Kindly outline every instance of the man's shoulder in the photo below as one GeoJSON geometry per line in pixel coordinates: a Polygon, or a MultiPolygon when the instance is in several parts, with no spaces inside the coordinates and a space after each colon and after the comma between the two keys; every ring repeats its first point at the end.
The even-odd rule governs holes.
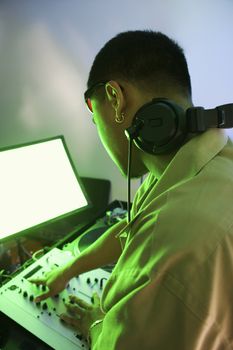
{"type": "MultiPolygon", "coordinates": [[[[153,244],[157,247],[170,247],[172,255],[177,251],[197,251],[201,258],[203,251],[203,258],[206,253],[210,253],[214,250],[216,243],[230,231],[233,226],[233,176],[229,167],[227,174],[219,169],[213,172],[211,164],[208,169],[203,169],[200,173],[184,182],[174,186],[158,197],[153,197],[153,186],[148,194],[151,200],[147,200],[148,205],[143,208],[131,228],[130,237],[140,241],[140,237],[146,243],[146,237],[152,237],[153,244]]],[[[229,166],[220,164],[220,168],[226,168],[229,166]]],[[[222,160],[214,160],[218,163],[222,163],[222,160]]],[[[217,168],[215,163],[214,168],[217,168]]]]}

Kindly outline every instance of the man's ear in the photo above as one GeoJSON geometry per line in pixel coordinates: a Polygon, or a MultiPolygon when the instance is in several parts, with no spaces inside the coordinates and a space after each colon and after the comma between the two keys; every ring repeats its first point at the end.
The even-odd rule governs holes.
{"type": "Polygon", "coordinates": [[[124,96],[122,92],[122,89],[119,84],[115,81],[110,81],[105,85],[105,89],[108,101],[111,103],[113,109],[118,113],[122,113],[125,103],[124,96]]]}

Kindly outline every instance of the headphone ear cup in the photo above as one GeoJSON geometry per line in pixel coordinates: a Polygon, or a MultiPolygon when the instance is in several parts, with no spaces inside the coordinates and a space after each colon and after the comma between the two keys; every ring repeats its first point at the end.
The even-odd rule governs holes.
{"type": "Polygon", "coordinates": [[[182,144],[186,134],[186,122],[185,111],[178,105],[172,101],[164,98],[154,99],[140,108],[135,115],[131,128],[135,128],[138,130],[133,137],[136,146],[147,153],[156,154],[168,153],[182,144]]]}

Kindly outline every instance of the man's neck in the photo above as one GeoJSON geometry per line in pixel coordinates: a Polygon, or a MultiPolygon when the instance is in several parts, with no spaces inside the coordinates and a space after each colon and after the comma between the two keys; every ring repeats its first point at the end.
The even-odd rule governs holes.
{"type": "Polygon", "coordinates": [[[154,155],[146,153],[143,154],[142,159],[143,162],[149,172],[153,173],[156,178],[159,179],[177,152],[177,150],[173,152],[166,155],[154,155]]]}

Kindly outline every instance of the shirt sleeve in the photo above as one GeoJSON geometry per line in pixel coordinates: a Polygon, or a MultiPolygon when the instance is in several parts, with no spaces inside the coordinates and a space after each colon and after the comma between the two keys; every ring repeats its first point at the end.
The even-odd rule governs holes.
{"type": "Polygon", "coordinates": [[[194,316],[190,315],[188,311],[182,303],[178,301],[176,297],[160,284],[160,287],[154,285],[154,283],[146,283],[140,287],[124,297],[108,311],[105,318],[102,326],[102,330],[93,346],[93,350],[111,349],[118,350],[126,349],[163,350],[161,349],[172,350],[176,349],[182,350],[191,349],[189,340],[188,347],[186,337],[190,340],[188,328],[197,327],[198,321],[194,316]],[[185,332],[183,326],[186,323],[185,332]]]}
{"type": "Polygon", "coordinates": [[[211,320],[202,320],[191,310],[187,306],[183,300],[175,294],[169,286],[168,280],[164,283],[158,281],[160,280],[149,281],[124,297],[108,311],[97,336],[96,332],[92,346],[92,350],[101,350],[105,349],[112,350],[142,350],[204,350],[209,349],[228,350],[232,349],[231,345],[226,342],[221,337],[221,333],[211,320]]]}

